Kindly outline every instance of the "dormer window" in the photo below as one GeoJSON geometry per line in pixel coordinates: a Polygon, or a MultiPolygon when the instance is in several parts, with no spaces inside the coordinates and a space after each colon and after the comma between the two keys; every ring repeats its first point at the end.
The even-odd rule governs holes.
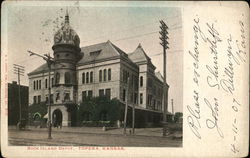
{"type": "Polygon", "coordinates": [[[90,56],[98,56],[102,50],[98,50],[96,51],[90,52],[90,56]]]}

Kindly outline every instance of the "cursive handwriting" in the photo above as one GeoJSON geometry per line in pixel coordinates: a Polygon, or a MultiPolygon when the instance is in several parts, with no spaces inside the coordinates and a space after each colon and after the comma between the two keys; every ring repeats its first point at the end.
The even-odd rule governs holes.
{"type": "Polygon", "coordinates": [[[211,35],[211,39],[209,38],[207,38],[207,42],[209,43],[210,47],[211,54],[213,59],[213,66],[211,67],[208,65],[206,65],[207,70],[210,72],[210,75],[207,76],[207,84],[211,87],[216,87],[218,90],[220,87],[218,81],[219,75],[218,68],[219,70],[218,61],[218,56],[217,47],[217,43],[222,41],[218,32],[215,28],[213,22],[211,25],[207,23],[208,30],[210,37],[211,35]]]}
{"type": "Polygon", "coordinates": [[[195,19],[194,20],[194,27],[193,25],[194,39],[195,40],[194,45],[193,52],[191,51],[189,51],[189,55],[191,55],[191,56],[194,60],[193,64],[194,70],[193,81],[197,84],[195,85],[199,86],[199,79],[197,79],[201,76],[200,75],[198,71],[199,67],[199,48],[198,48],[200,41],[199,43],[199,38],[200,38],[204,41],[206,41],[206,38],[204,34],[201,30],[199,24],[199,18],[195,19]]]}
{"type": "Polygon", "coordinates": [[[201,117],[200,116],[200,109],[199,100],[199,96],[198,92],[194,90],[193,92],[194,94],[193,93],[193,98],[195,102],[195,104],[194,109],[188,105],[187,104],[187,108],[190,114],[192,114],[187,117],[188,124],[191,130],[195,135],[197,138],[201,139],[201,136],[198,130],[200,129],[198,128],[201,128],[200,122],[199,121],[201,117]]]}
{"type": "Polygon", "coordinates": [[[206,119],[206,124],[209,129],[213,129],[216,128],[217,132],[221,138],[224,138],[223,132],[221,130],[218,125],[218,121],[219,113],[218,115],[219,108],[218,99],[216,98],[214,98],[214,106],[213,108],[209,101],[205,98],[204,97],[204,101],[211,111],[212,118],[206,119]]]}

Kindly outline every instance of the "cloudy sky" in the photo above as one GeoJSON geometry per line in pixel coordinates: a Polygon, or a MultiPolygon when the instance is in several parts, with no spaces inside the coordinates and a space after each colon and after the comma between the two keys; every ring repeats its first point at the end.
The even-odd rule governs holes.
{"type": "MultiPolygon", "coordinates": [[[[74,30],[78,33],[81,41],[80,46],[85,46],[107,41],[109,40],[126,52],[129,53],[135,50],[140,42],[145,51],[152,60],[158,71],[163,72],[163,64],[162,49],[159,38],[159,20],[164,20],[169,27],[169,45],[170,49],[167,50],[167,82],[170,86],[169,95],[169,104],[172,98],[174,102],[174,111],[182,111],[182,80],[183,76],[182,71],[183,44],[182,25],[181,9],[160,5],[150,5],[143,7],[140,2],[124,5],[124,3],[115,7],[110,7],[110,4],[96,6],[77,2],[72,2],[61,7],[57,4],[44,6],[38,5],[31,5],[27,3],[24,5],[10,5],[3,19],[3,23],[7,25],[8,57],[8,81],[11,82],[17,80],[17,76],[13,72],[13,63],[25,66],[25,72],[29,73],[44,62],[40,57],[29,57],[27,49],[40,54],[53,53],[51,48],[53,44],[53,35],[60,27],[64,19],[66,8],[69,10],[70,24],[74,30]]],[[[21,78],[21,84],[28,85],[28,79],[27,74],[21,78]]],[[[173,111],[170,103],[168,110],[173,111]]]]}

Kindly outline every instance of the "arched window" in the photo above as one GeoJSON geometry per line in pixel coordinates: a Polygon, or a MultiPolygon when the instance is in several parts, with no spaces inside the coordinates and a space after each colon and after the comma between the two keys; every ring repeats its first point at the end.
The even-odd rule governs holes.
{"type": "Polygon", "coordinates": [[[108,69],[108,79],[110,82],[111,78],[111,69],[108,69]]]}
{"type": "Polygon", "coordinates": [[[71,73],[67,72],[65,74],[65,84],[69,84],[71,81],[70,74],[71,73]]]}
{"type": "Polygon", "coordinates": [[[140,79],[140,87],[144,86],[143,85],[143,76],[141,76],[140,79]]]}
{"type": "Polygon", "coordinates": [[[102,70],[99,70],[99,82],[102,82],[102,70]]]}
{"type": "Polygon", "coordinates": [[[103,74],[104,78],[104,81],[106,81],[106,77],[107,73],[106,75],[106,70],[105,68],[103,72],[104,76],[103,74]]]}
{"type": "Polygon", "coordinates": [[[91,70],[90,75],[90,83],[93,83],[93,72],[91,70]]]}
{"type": "Polygon", "coordinates": [[[60,80],[60,73],[57,72],[56,75],[56,84],[59,84],[60,80]]]}
{"type": "Polygon", "coordinates": [[[89,83],[89,72],[87,72],[86,75],[86,83],[89,83]]]}
{"type": "Polygon", "coordinates": [[[85,73],[82,73],[82,84],[86,83],[85,82],[85,73]]]}

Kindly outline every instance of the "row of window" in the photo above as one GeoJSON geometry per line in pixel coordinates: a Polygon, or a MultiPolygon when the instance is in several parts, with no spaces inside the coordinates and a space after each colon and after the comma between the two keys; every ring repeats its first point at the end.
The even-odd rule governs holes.
{"type": "Polygon", "coordinates": [[[153,110],[160,110],[161,108],[161,101],[156,101],[155,98],[154,100],[152,95],[148,95],[147,104],[149,107],[153,107],[153,110]]]}
{"type": "MultiPolygon", "coordinates": [[[[41,95],[37,95],[39,96],[33,96],[33,102],[34,104],[38,104],[41,103],[41,95]]],[[[64,96],[62,101],[64,102],[69,101],[70,101],[70,93],[68,92],[64,92],[64,96]]],[[[57,103],[60,99],[60,93],[58,92],[55,93],[56,97],[55,100],[57,103]]],[[[54,103],[54,101],[53,97],[54,97],[52,93],[51,95],[50,102],[53,103],[54,103]]],[[[46,95],[46,101],[44,102],[48,103],[49,97],[48,99],[48,95],[46,95]]]]}
{"type": "MultiPolygon", "coordinates": [[[[138,98],[137,93],[130,93],[130,97],[129,95],[130,99],[130,101],[134,103],[135,104],[137,104],[137,100],[138,98]]],[[[127,97],[126,90],[127,89],[123,89],[122,98],[122,99],[125,103],[126,99],[126,95],[127,97]]]]}
{"type": "Polygon", "coordinates": [[[41,88],[41,80],[36,80],[34,81],[33,82],[33,89],[36,90],[40,90],[41,88]]]}
{"type": "Polygon", "coordinates": [[[111,79],[111,69],[108,69],[108,72],[107,69],[103,69],[105,70],[99,70],[99,82],[104,82],[108,80],[109,82],[111,79]]]}
{"type": "MultiPolygon", "coordinates": [[[[65,72],[64,75],[64,81],[65,79],[64,83],[66,84],[70,84],[72,82],[71,79],[72,81],[71,77],[70,72],[65,72]]],[[[55,78],[56,78],[55,82],[56,80],[56,84],[59,84],[60,80],[60,74],[61,73],[57,72],[55,78]]]]}
{"type": "MultiPolygon", "coordinates": [[[[41,80],[37,80],[33,81],[33,89],[36,90],[40,90],[42,86],[42,84],[41,80]]],[[[48,80],[46,77],[45,82],[45,87],[47,90],[48,86],[48,80]]],[[[51,80],[51,84],[52,86],[54,82],[54,78],[52,78],[51,80]]]]}
{"type": "Polygon", "coordinates": [[[41,103],[41,95],[37,95],[39,96],[33,96],[33,103],[35,104],[39,103],[37,104],[41,103]]]}
{"type": "Polygon", "coordinates": [[[89,72],[83,72],[82,75],[82,84],[89,83],[93,83],[93,71],[89,72]]]}
{"type": "MultiPolygon", "coordinates": [[[[109,98],[110,100],[111,96],[111,89],[109,88],[105,89],[99,89],[99,96],[105,96],[109,98]]],[[[82,100],[83,100],[88,97],[93,97],[93,91],[91,90],[87,91],[82,91],[82,100]]]]}

